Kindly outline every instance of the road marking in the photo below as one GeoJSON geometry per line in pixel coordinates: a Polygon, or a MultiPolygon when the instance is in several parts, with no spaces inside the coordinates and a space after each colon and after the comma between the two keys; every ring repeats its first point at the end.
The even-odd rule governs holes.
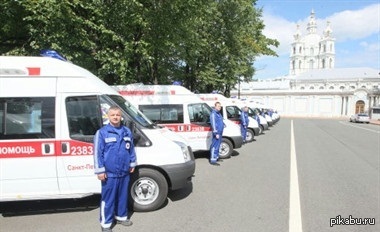
{"type": "Polygon", "coordinates": [[[380,130],[375,130],[362,127],[358,125],[354,125],[354,124],[343,121],[340,121],[338,122],[344,125],[347,125],[353,127],[365,130],[376,133],[380,134],[380,130]]]}
{"type": "Polygon", "coordinates": [[[289,213],[289,232],[302,232],[302,220],[301,213],[300,198],[299,189],[298,176],[297,165],[295,145],[294,136],[293,124],[293,120],[291,120],[291,138],[290,165],[290,190],[289,213]]]}

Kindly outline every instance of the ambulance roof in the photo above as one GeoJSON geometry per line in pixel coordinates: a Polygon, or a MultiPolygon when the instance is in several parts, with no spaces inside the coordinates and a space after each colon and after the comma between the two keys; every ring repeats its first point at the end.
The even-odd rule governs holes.
{"type": "Polygon", "coordinates": [[[210,101],[214,102],[218,101],[220,102],[225,101],[223,102],[230,101],[230,99],[229,99],[223,95],[219,94],[212,93],[208,93],[208,94],[203,93],[201,94],[197,94],[198,98],[199,97],[204,101],[210,102],[210,101]]]}
{"type": "Polygon", "coordinates": [[[204,102],[195,94],[186,88],[182,86],[176,85],[146,85],[138,83],[136,84],[123,85],[111,86],[115,89],[125,98],[136,105],[141,104],[183,104],[200,103],[204,102]]]}
{"type": "MultiPolygon", "coordinates": [[[[46,87],[45,85],[38,86],[40,84],[45,83],[43,79],[49,77],[60,78],[61,85],[57,86],[57,91],[60,92],[68,91],[75,92],[88,92],[108,94],[119,94],[115,90],[108,85],[89,71],[70,62],[60,60],[55,58],[47,57],[36,57],[14,56],[0,56],[0,77],[5,81],[6,79],[9,85],[16,84],[18,78],[25,80],[30,80],[40,89],[32,90],[29,88],[25,88],[30,92],[37,91],[46,87]]],[[[2,91],[6,91],[3,88],[2,91]]]]}
{"type": "Polygon", "coordinates": [[[121,85],[111,86],[114,88],[120,93],[124,96],[131,95],[190,95],[195,94],[183,86],[175,85],[146,85],[139,83],[134,83],[136,84],[121,85]]]}
{"type": "Polygon", "coordinates": [[[76,65],[66,61],[62,61],[54,58],[46,57],[38,57],[16,56],[0,56],[0,76],[52,76],[56,77],[58,73],[60,76],[64,76],[68,77],[73,76],[93,76],[93,74],[86,70],[76,65]]]}

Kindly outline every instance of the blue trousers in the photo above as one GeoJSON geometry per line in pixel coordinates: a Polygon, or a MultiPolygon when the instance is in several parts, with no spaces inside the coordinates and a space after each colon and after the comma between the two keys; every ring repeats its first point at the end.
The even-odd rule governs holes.
{"type": "Polygon", "coordinates": [[[219,156],[219,151],[222,140],[222,135],[221,137],[220,135],[218,140],[215,136],[213,136],[211,145],[210,150],[210,162],[213,163],[214,163],[218,160],[219,156]]]}
{"type": "Polygon", "coordinates": [[[100,223],[103,228],[110,228],[112,224],[114,219],[122,221],[127,220],[128,212],[128,188],[130,177],[131,176],[127,175],[122,177],[116,177],[108,178],[104,181],[101,181],[101,193],[100,216],[100,223]]]}
{"type": "Polygon", "coordinates": [[[243,142],[246,142],[247,128],[245,126],[241,125],[241,132],[243,140],[243,142]]]}

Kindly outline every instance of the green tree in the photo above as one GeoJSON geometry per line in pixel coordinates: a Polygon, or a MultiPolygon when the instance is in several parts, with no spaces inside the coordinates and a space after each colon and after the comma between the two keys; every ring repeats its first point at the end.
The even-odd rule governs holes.
{"type": "Polygon", "coordinates": [[[80,0],[3,0],[0,4],[2,12],[0,19],[3,23],[0,28],[0,53],[6,55],[38,55],[40,50],[50,48],[58,51],[71,61],[89,70],[110,84],[124,84],[138,82],[153,84],[169,84],[176,80],[182,81],[186,87],[194,91],[207,92],[218,90],[228,95],[231,88],[242,78],[249,80],[255,72],[253,65],[256,57],[262,55],[276,55],[272,48],[278,46],[278,41],[265,37],[262,33],[264,26],[261,16],[261,9],[255,8],[256,0],[186,0],[94,0],[85,2],[80,0]]]}

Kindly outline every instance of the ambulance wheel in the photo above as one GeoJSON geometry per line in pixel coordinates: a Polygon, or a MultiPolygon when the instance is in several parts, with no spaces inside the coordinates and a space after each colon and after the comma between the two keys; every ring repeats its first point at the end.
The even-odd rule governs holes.
{"type": "Polygon", "coordinates": [[[140,169],[136,169],[134,173],[131,175],[130,186],[130,193],[129,200],[130,198],[130,203],[134,211],[139,212],[144,212],[153,211],[157,209],[162,206],[167,198],[168,190],[168,184],[164,176],[159,172],[152,169],[142,168],[140,169]]]}
{"type": "Polygon", "coordinates": [[[254,139],[254,131],[250,129],[247,129],[246,138],[246,142],[248,143],[253,141],[254,139]]]}
{"type": "Polygon", "coordinates": [[[232,142],[225,138],[223,138],[220,146],[219,153],[219,158],[222,159],[230,158],[233,151],[233,147],[232,142]]]}

